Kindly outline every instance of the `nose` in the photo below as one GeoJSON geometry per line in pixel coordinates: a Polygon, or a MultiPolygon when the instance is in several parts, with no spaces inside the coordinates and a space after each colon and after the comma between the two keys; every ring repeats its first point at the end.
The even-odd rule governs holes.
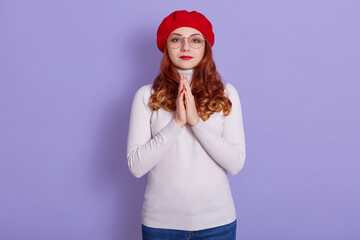
{"type": "Polygon", "coordinates": [[[185,51],[189,50],[190,46],[188,39],[189,38],[185,38],[185,40],[184,38],[181,46],[181,50],[183,51],[185,51]]]}

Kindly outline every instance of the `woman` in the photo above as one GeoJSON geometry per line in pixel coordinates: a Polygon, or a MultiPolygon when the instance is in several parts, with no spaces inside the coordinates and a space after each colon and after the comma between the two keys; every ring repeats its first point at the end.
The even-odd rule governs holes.
{"type": "Polygon", "coordinates": [[[132,105],[128,135],[127,156],[129,170],[135,177],[139,178],[148,173],[148,180],[142,210],[142,234],[144,240],[163,239],[201,239],[234,240],[236,233],[236,212],[229,184],[227,172],[235,175],[243,168],[245,157],[245,140],[240,100],[236,89],[229,83],[223,84],[212,57],[212,47],[214,43],[214,35],[212,25],[204,15],[195,11],[190,12],[183,10],[173,12],[162,21],[157,32],[157,45],[160,51],[164,53],[159,74],[152,84],[142,86],[135,94],[132,105]]]}

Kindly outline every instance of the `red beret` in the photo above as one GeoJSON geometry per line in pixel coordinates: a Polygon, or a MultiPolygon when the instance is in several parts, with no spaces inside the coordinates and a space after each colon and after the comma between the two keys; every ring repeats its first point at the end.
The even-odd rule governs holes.
{"type": "Polygon", "coordinates": [[[157,35],[157,45],[160,51],[163,52],[166,46],[166,41],[170,33],[176,29],[180,27],[191,27],[196,29],[202,33],[210,43],[212,47],[214,43],[214,35],[211,22],[202,14],[198,12],[194,11],[189,12],[185,10],[179,10],[175,11],[165,18],[164,18],[158,28],[157,35]]]}

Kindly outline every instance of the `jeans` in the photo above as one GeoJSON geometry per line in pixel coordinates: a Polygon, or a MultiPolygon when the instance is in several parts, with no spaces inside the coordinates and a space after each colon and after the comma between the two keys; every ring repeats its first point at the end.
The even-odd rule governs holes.
{"type": "Polygon", "coordinates": [[[231,223],[216,227],[194,231],[178,230],[172,229],[154,228],[146,226],[142,224],[142,239],[145,240],[236,240],[236,226],[237,222],[236,219],[231,223]]]}

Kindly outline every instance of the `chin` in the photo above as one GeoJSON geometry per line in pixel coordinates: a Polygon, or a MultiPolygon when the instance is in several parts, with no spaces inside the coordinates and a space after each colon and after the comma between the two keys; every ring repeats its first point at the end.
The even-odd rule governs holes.
{"type": "Polygon", "coordinates": [[[176,65],[177,68],[182,69],[186,69],[184,70],[188,69],[191,69],[195,67],[197,65],[191,64],[182,64],[180,65],[176,65]]]}
{"type": "Polygon", "coordinates": [[[176,67],[183,70],[193,69],[192,68],[194,67],[176,67]]]}

